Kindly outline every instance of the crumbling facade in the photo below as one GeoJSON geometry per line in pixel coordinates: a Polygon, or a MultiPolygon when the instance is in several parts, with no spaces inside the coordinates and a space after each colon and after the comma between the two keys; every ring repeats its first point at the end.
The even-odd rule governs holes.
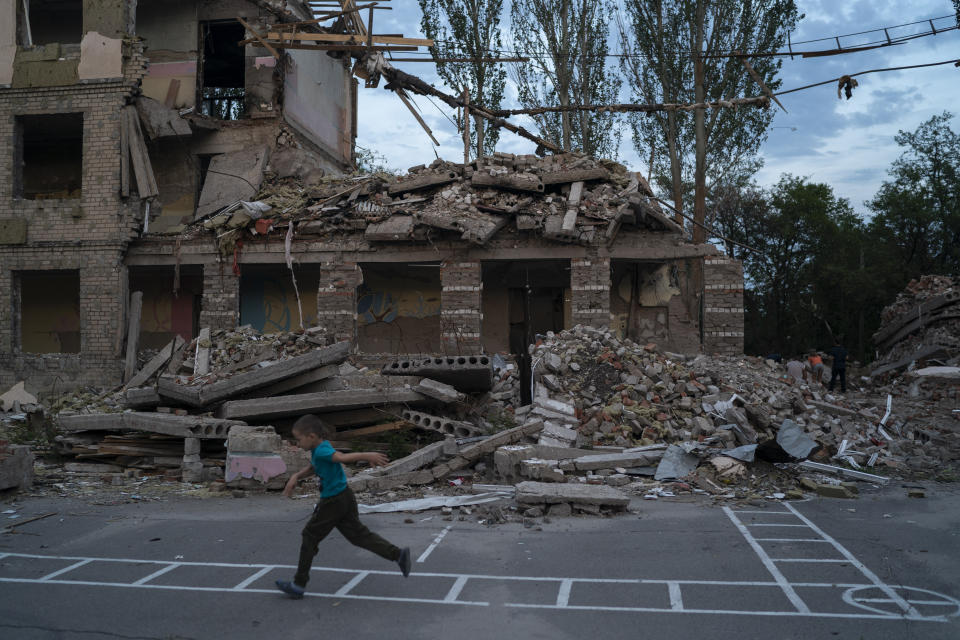
{"type": "Polygon", "coordinates": [[[352,166],[355,84],[342,62],[331,57],[291,54],[278,59],[264,48],[237,45],[245,33],[238,16],[253,25],[312,17],[304,3],[248,1],[229,2],[124,0],[62,2],[4,0],[0,2],[0,335],[0,385],[26,379],[30,388],[46,390],[119,382],[122,370],[130,286],[143,290],[154,305],[142,326],[148,346],[175,332],[190,336],[198,320],[214,321],[219,313],[234,318],[216,292],[217,270],[183,273],[183,295],[171,296],[172,274],[161,286],[157,269],[128,268],[128,249],[143,235],[191,221],[202,207],[216,207],[225,190],[232,200],[253,195],[257,187],[238,170],[269,157],[312,171],[316,177],[352,166]],[[201,315],[200,292],[211,284],[201,315]]]}
{"type": "Polygon", "coordinates": [[[161,348],[178,336],[190,341],[202,328],[229,329],[248,324],[264,333],[320,326],[330,341],[349,340],[360,353],[510,354],[530,368],[528,347],[540,336],[579,324],[611,328],[623,336],[682,352],[741,353],[743,341],[742,268],[709,245],[694,245],[654,201],[644,182],[618,165],[572,155],[542,157],[501,154],[465,165],[440,162],[412,169],[406,177],[342,177],[352,167],[357,86],[346,61],[319,51],[278,52],[239,42],[249,33],[236,18],[255,28],[311,17],[304,3],[244,0],[217,2],[152,0],[74,3],[82,33],[54,27],[39,1],[0,0],[0,183],[0,388],[24,379],[34,391],[122,383],[128,350],[161,348]]]}

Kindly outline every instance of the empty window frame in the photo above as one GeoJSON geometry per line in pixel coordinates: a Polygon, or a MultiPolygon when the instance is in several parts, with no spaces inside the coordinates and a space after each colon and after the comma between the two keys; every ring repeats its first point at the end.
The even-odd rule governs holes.
{"type": "Polygon", "coordinates": [[[244,47],[236,43],[244,38],[245,31],[243,26],[234,20],[228,21],[206,21],[200,23],[200,34],[202,57],[200,63],[199,99],[202,113],[211,117],[226,120],[234,120],[240,118],[244,112],[245,82],[244,59],[244,47]]]}
{"type": "Polygon", "coordinates": [[[16,117],[15,173],[14,178],[15,196],[26,199],[57,198],[80,198],[82,189],[83,114],[79,113],[44,115],[24,115],[16,117]]]}
{"type": "Polygon", "coordinates": [[[82,0],[15,0],[17,7],[18,42],[23,46],[36,46],[54,43],[75,44],[80,42],[82,38],[83,12],[82,0]]]}
{"type": "Polygon", "coordinates": [[[179,277],[179,289],[174,294],[174,266],[130,266],[129,271],[129,292],[139,291],[143,293],[140,324],[139,349],[161,349],[179,334],[187,342],[197,335],[203,288],[202,269],[196,265],[181,265],[179,277]]]}
{"type": "Polygon", "coordinates": [[[78,271],[48,271],[42,272],[24,271],[15,273],[15,287],[18,294],[15,306],[15,317],[19,325],[19,336],[20,350],[25,353],[79,353],[81,345],[80,334],[80,279],[78,271]]]}

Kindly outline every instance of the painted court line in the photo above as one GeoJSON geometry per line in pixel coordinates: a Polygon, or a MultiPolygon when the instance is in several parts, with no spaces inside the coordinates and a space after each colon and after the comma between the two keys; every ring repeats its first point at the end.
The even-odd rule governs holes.
{"type": "Polygon", "coordinates": [[[453,525],[447,525],[441,532],[415,562],[420,563],[424,563],[435,548],[436,548],[445,536],[451,529],[453,525]]]}
{"type": "Polygon", "coordinates": [[[134,585],[138,586],[143,585],[149,582],[155,578],[160,576],[182,565],[178,563],[173,563],[133,583],[134,585]]]}
{"type": "Polygon", "coordinates": [[[74,564],[67,567],[51,573],[39,579],[42,583],[80,567],[85,565],[91,562],[92,560],[88,558],[80,561],[74,564]]]}
{"type": "Polygon", "coordinates": [[[269,567],[265,567],[263,568],[235,586],[232,590],[241,590],[246,588],[247,586],[275,568],[271,566],[269,567]]]}
{"type": "Polygon", "coordinates": [[[761,545],[755,540],[747,528],[735,514],[733,510],[725,506],[723,510],[742,534],[758,556],[765,567],[772,576],[778,585],[799,613],[810,613],[808,606],[799,596],[786,578],[775,565],[761,545]]]}

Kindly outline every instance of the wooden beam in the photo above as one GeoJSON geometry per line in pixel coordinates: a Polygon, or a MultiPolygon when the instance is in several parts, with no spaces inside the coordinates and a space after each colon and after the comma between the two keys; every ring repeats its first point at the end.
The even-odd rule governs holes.
{"type": "MultiPolygon", "coordinates": [[[[367,36],[359,37],[353,34],[298,33],[292,38],[296,40],[329,43],[362,43],[367,36]]],[[[374,42],[383,44],[410,45],[426,47],[431,47],[435,42],[431,39],[399,37],[388,35],[374,35],[370,36],[374,42]]],[[[266,34],[265,39],[276,40],[283,38],[287,40],[291,39],[291,35],[274,31],[266,34]]]]}
{"type": "Polygon", "coordinates": [[[415,108],[401,89],[396,90],[396,92],[404,104],[420,124],[435,145],[436,146],[440,146],[438,142],[433,135],[431,129],[417,112],[415,108]]]}
{"type": "Polygon", "coordinates": [[[740,59],[751,76],[758,84],[767,96],[768,96],[786,113],[788,112],[783,105],[765,83],[749,62],[746,57],[740,59]]]}
{"type": "Polygon", "coordinates": [[[134,375],[136,369],[140,330],[143,292],[138,291],[131,293],[128,319],[127,342],[124,373],[124,382],[129,381],[134,375]]]}
{"type": "Polygon", "coordinates": [[[335,437],[348,439],[378,434],[393,431],[405,430],[413,427],[413,424],[404,420],[349,430],[339,431],[335,434],[335,437]]]}
{"type": "Polygon", "coordinates": [[[258,42],[270,52],[276,59],[280,58],[279,52],[266,42],[264,38],[255,31],[243,18],[239,16],[235,19],[242,24],[246,30],[250,32],[258,42]]]}

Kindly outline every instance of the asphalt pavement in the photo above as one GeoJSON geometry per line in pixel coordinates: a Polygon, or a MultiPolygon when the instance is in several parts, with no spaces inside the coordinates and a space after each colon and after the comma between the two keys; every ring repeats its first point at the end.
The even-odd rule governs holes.
{"type": "MultiPolygon", "coordinates": [[[[907,498],[907,487],[895,484],[853,500],[815,498],[807,501],[716,504],[681,500],[637,501],[626,514],[613,517],[571,517],[494,525],[478,522],[475,515],[447,520],[438,512],[362,515],[369,527],[399,545],[412,547],[413,573],[405,580],[394,565],[348,543],[336,532],[321,544],[305,599],[293,601],[274,589],[274,580],[292,578],[301,528],[313,507],[309,500],[287,500],[275,494],[209,499],[180,498],[103,507],[71,499],[29,498],[16,500],[18,521],[47,513],[56,513],[0,534],[0,637],[14,639],[155,639],[373,637],[414,638],[660,638],[951,639],[960,638],[960,487],[926,484],[926,499],[907,498]]],[[[6,511],[15,499],[6,496],[0,508],[6,511]]]]}

